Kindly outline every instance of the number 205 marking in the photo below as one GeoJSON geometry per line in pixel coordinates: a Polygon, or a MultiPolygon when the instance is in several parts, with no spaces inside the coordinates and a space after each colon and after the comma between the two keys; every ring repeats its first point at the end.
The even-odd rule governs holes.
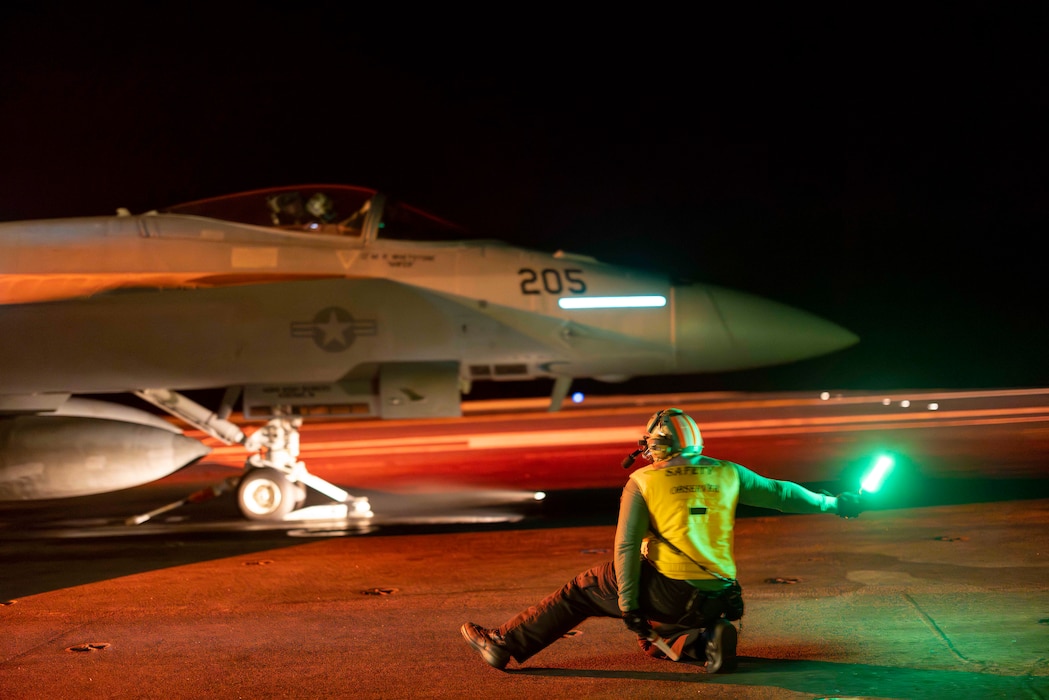
{"type": "Polygon", "coordinates": [[[550,294],[560,294],[566,291],[573,294],[582,294],[586,292],[587,286],[582,278],[583,270],[577,269],[566,269],[562,271],[554,268],[545,268],[539,271],[531,268],[521,268],[517,273],[522,276],[520,284],[522,294],[529,295],[535,295],[540,294],[544,291],[550,294]]]}

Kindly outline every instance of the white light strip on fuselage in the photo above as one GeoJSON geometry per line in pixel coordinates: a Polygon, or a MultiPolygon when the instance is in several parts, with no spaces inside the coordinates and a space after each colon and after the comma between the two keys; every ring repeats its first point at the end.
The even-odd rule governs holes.
{"type": "Polygon", "coordinates": [[[596,309],[619,308],[645,308],[664,307],[667,302],[665,297],[661,295],[648,295],[646,296],[583,297],[563,297],[558,300],[559,307],[563,309],[596,309]]]}

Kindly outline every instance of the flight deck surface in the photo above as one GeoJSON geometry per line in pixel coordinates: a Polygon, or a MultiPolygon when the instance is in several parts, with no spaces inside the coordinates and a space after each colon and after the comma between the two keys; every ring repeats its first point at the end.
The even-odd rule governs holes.
{"type": "MultiPolygon", "coordinates": [[[[906,437],[916,490],[901,507],[880,507],[857,518],[746,513],[738,519],[736,550],[747,610],[742,622],[739,670],[707,676],[699,666],[659,661],[643,655],[620,620],[594,619],[523,664],[511,663],[505,673],[488,667],[458,634],[466,621],[494,627],[559,587],[577,572],[611,558],[615,490],[601,486],[624,481],[621,446],[589,447],[614,475],[586,482],[579,471],[564,474],[566,489],[552,491],[548,503],[480,508],[482,513],[506,512],[503,520],[470,519],[477,505],[462,493],[395,492],[411,471],[430,479],[453,467],[440,459],[392,458],[388,491],[376,492],[377,524],[353,533],[347,529],[295,525],[257,527],[238,520],[229,497],[166,514],[148,527],[123,526],[121,516],[146,511],[226,474],[229,467],[213,461],[176,477],[124,493],[0,508],[0,697],[1049,698],[1049,495],[1045,466],[1048,430],[1035,405],[968,408],[945,401],[938,418],[880,426],[882,438],[906,437]]],[[[711,429],[710,451],[784,476],[828,480],[832,464],[866,451],[873,431],[845,428],[840,417],[862,415],[842,408],[833,425],[782,415],[773,426],[749,414],[740,425],[711,429]]],[[[585,463],[577,453],[526,441],[499,451],[460,449],[474,471],[474,486],[493,486],[484,474],[506,461],[526,480],[555,472],[540,459],[544,449],[566,458],[575,471],[585,463]]],[[[312,447],[306,458],[324,462],[320,449],[333,450],[325,470],[343,485],[351,471],[375,488],[382,476],[351,465],[345,452],[368,449],[350,441],[326,448],[312,447]]],[[[521,431],[571,430],[564,416],[514,419],[521,431]]],[[[576,426],[581,431],[617,425],[617,408],[576,426]]],[[[732,417],[726,406],[717,410],[723,421],[732,417]]]]}
{"type": "Polygon", "coordinates": [[[117,567],[103,580],[9,600],[0,610],[6,633],[0,639],[0,689],[5,698],[72,697],[352,697],[356,698],[501,696],[561,698],[679,697],[684,694],[715,698],[924,697],[1039,698],[1049,697],[1049,664],[1046,660],[1049,499],[875,512],[850,521],[824,516],[757,517],[739,520],[737,549],[746,602],[737,673],[708,675],[696,665],[654,660],[642,654],[620,620],[594,619],[523,664],[511,664],[505,674],[489,667],[460,638],[458,627],[468,620],[493,627],[555,589],[579,571],[610,557],[613,526],[329,538],[252,551],[215,538],[128,541],[109,538],[38,553],[57,567],[88,567],[95,558],[117,567]]]}

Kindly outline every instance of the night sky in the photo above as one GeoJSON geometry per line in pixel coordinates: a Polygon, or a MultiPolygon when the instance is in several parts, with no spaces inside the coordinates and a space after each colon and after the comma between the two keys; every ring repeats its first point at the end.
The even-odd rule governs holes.
{"type": "Polygon", "coordinates": [[[12,3],[0,21],[0,220],[112,214],[118,206],[139,212],[195,199],[284,184],[329,182],[369,186],[461,224],[473,234],[552,252],[558,248],[763,295],[819,314],[859,334],[862,343],[837,354],[787,367],[722,375],[634,381],[616,391],[967,388],[1049,386],[1045,240],[1049,232],[1049,91],[1044,20],[977,8],[937,15],[769,15],[752,7],[735,16],[648,6],[574,13],[561,6],[500,6],[482,10],[372,11],[344,3],[161,3],[142,14],[108,12],[91,3],[12,3]]]}

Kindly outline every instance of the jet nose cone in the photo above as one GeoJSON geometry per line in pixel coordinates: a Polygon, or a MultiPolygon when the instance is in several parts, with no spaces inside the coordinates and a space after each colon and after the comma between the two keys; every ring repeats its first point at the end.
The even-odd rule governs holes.
{"type": "Polygon", "coordinates": [[[708,285],[675,288],[675,340],[679,370],[702,372],[744,369],[788,363],[818,356],[842,349],[858,342],[857,336],[839,326],[807,312],[773,301],[734,290],[708,285]]]}
{"type": "Polygon", "coordinates": [[[844,328],[812,314],[777,302],[725,288],[708,287],[707,291],[727,331],[731,345],[752,367],[781,364],[819,356],[848,347],[858,342],[859,338],[844,328]]]}

